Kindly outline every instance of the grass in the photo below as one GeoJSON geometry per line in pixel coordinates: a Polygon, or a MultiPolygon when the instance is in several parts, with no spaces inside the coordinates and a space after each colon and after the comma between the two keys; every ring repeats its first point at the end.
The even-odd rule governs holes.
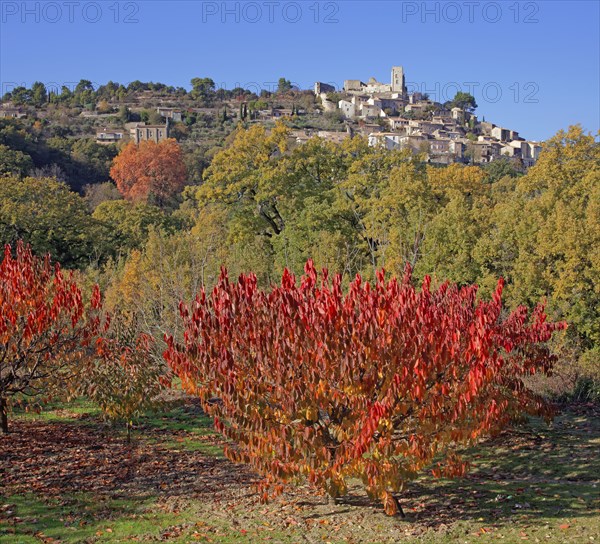
{"type": "Polygon", "coordinates": [[[82,495],[73,497],[68,500],[39,500],[32,496],[22,495],[9,497],[11,508],[20,514],[0,530],[0,544],[18,544],[60,541],[66,543],[95,542],[125,542],[148,541],[190,542],[192,540],[202,542],[252,542],[252,536],[238,532],[234,535],[223,523],[198,521],[201,512],[192,506],[180,510],[169,505],[157,503],[150,500],[144,502],[107,500],[97,501],[92,496],[82,495]]]}
{"type": "Polygon", "coordinates": [[[474,467],[466,478],[458,480],[435,480],[425,477],[413,482],[400,500],[407,514],[406,521],[385,516],[378,505],[370,504],[358,486],[352,486],[350,496],[339,502],[328,501],[306,488],[293,489],[266,506],[256,502],[251,486],[252,475],[222,458],[222,443],[212,430],[210,421],[193,402],[174,404],[162,413],[149,414],[140,419],[134,432],[134,444],[126,445],[123,436],[101,422],[94,408],[82,400],[67,407],[55,404],[41,414],[15,414],[14,424],[19,433],[0,438],[0,544],[42,543],[191,542],[239,543],[248,542],[366,542],[370,543],[405,542],[440,543],[530,542],[559,543],[600,542],[600,410],[591,406],[574,406],[561,413],[550,427],[535,419],[467,453],[474,467]]]}
{"type": "Polygon", "coordinates": [[[177,404],[165,411],[158,413],[150,413],[140,419],[137,428],[149,443],[160,443],[163,447],[167,447],[177,451],[197,451],[212,456],[223,459],[224,457],[222,444],[214,441],[216,435],[212,426],[212,420],[193,406],[177,404]],[[165,440],[165,435],[174,437],[165,440]]]}
{"type": "Polygon", "coordinates": [[[101,412],[99,408],[85,398],[77,398],[70,402],[66,403],[59,401],[52,401],[45,404],[40,410],[26,409],[15,407],[14,411],[12,415],[21,420],[34,421],[44,421],[48,422],[53,421],[58,422],[82,420],[86,420],[90,418],[96,418],[100,417],[101,412]]]}

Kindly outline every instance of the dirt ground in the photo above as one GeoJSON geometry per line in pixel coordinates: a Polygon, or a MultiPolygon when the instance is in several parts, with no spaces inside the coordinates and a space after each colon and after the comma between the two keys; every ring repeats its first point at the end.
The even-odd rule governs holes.
{"type": "Polygon", "coordinates": [[[176,426],[168,419],[144,422],[135,430],[133,442],[128,443],[124,435],[104,425],[94,416],[59,411],[53,419],[17,418],[12,424],[13,433],[0,438],[0,542],[28,542],[27,535],[43,542],[117,542],[167,540],[182,542],[393,542],[416,539],[423,542],[486,541],[502,537],[507,542],[525,540],[555,542],[600,541],[600,465],[600,409],[585,405],[570,408],[550,428],[532,426],[512,431],[482,445],[471,455],[475,468],[465,479],[452,481],[423,478],[413,483],[400,499],[408,517],[402,520],[385,516],[379,504],[372,504],[358,486],[351,487],[350,494],[338,503],[306,487],[293,488],[267,505],[258,503],[252,488],[257,479],[245,466],[234,465],[219,454],[220,439],[207,428],[185,429],[186,418],[200,417],[190,405],[178,417],[176,426]],[[98,530],[63,535],[51,516],[66,516],[65,512],[74,519],[84,519],[86,528],[98,530]],[[35,511],[20,506],[20,497],[39,504],[35,511]]]}

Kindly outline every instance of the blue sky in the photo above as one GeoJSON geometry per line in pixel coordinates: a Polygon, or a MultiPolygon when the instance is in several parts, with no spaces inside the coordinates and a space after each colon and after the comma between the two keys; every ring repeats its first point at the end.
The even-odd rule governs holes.
{"type": "Polygon", "coordinates": [[[594,1],[416,1],[248,1],[91,1],[0,1],[0,82],[3,92],[17,84],[31,85],[36,79],[50,85],[72,84],[83,78],[101,84],[110,80],[126,83],[138,79],[188,87],[192,77],[209,77],[226,87],[269,88],[282,75],[306,89],[317,80],[342,85],[344,79],[367,79],[371,76],[388,83],[391,65],[403,65],[410,88],[424,90],[439,101],[451,98],[458,88],[475,94],[479,117],[518,131],[525,137],[541,141],[574,123],[581,123],[587,131],[596,132],[600,125],[600,1],[594,1]]]}

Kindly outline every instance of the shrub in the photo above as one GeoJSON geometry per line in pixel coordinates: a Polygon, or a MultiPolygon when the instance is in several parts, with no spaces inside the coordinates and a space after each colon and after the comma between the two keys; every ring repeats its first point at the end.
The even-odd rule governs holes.
{"type": "Polygon", "coordinates": [[[169,337],[165,357],[180,379],[185,390],[200,397],[205,410],[214,417],[215,428],[235,444],[225,450],[231,461],[247,463],[265,477],[259,488],[264,501],[271,491],[281,492],[284,483],[305,479],[335,497],[345,494],[347,478],[361,478],[370,497],[382,499],[387,514],[395,514],[400,508],[394,493],[428,466],[436,476],[461,476],[467,467],[455,453],[458,445],[473,445],[481,436],[498,432],[514,417],[524,413],[549,414],[543,400],[525,387],[521,378],[532,374],[549,372],[554,359],[545,344],[562,324],[546,323],[543,307],[537,307],[530,317],[525,306],[502,318],[501,279],[491,301],[476,301],[477,286],[460,288],[447,282],[432,292],[428,276],[419,291],[412,285],[410,268],[402,281],[386,280],[380,271],[374,287],[357,276],[344,293],[340,275],[330,281],[325,269],[319,279],[311,260],[299,285],[286,269],[280,285],[267,292],[258,289],[255,275],[241,275],[237,283],[230,283],[225,269],[210,296],[202,290],[190,307],[180,305],[186,337],[182,346],[169,337]]]}

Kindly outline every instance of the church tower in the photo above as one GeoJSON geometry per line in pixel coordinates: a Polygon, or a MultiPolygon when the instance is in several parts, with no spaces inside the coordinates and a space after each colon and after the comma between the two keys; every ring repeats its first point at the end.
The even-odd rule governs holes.
{"type": "Polygon", "coordinates": [[[405,78],[403,68],[402,66],[393,66],[391,74],[391,88],[392,92],[397,93],[402,93],[402,96],[406,96],[407,92],[405,82],[405,78]]]}

